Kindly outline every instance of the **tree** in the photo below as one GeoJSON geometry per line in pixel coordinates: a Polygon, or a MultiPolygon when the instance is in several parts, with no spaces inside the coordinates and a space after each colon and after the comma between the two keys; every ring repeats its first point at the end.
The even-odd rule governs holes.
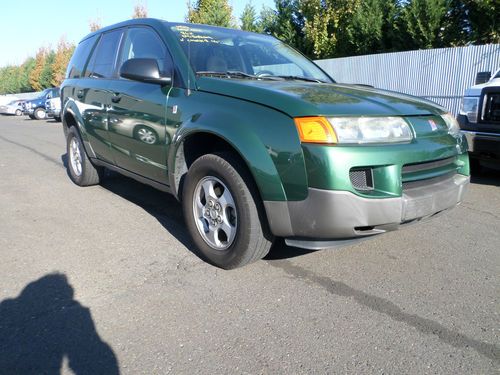
{"type": "Polygon", "coordinates": [[[132,15],[132,18],[136,19],[141,18],[146,18],[148,17],[148,13],[147,8],[145,5],[139,3],[134,6],[134,11],[132,15]]]}
{"type": "Polygon", "coordinates": [[[470,32],[469,41],[475,44],[494,43],[500,43],[500,3],[496,0],[466,0],[461,2],[465,3],[466,12],[468,16],[468,23],[470,27],[470,32]]]}
{"type": "Polygon", "coordinates": [[[89,28],[91,32],[94,32],[102,28],[101,21],[99,18],[96,18],[89,20],[89,28]]]}
{"type": "Polygon", "coordinates": [[[44,68],[48,53],[47,47],[40,47],[35,57],[35,64],[29,76],[29,82],[31,87],[36,91],[41,91],[43,86],[42,87],[41,78],[42,72],[44,68]]]}
{"type": "Polygon", "coordinates": [[[386,51],[392,51],[396,48],[398,37],[399,0],[365,0],[359,4],[355,10],[348,26],[349,43],[352,47],[352,53],[357,55],[378,53],[386,51]]]}
{"type": "Polygon", "coordinates": [[[54,61],[52,65],[52,70],[51,85],[55,87],[60,86],[65,77],[66,68],[73,53],[75,47],[71,44],[66,41],[64,37],[60,39],[58,45],[56,53],[55,51],[54,61]]]}
{"type": "Polygon", "coordinates": [[[53,66],[55,59],[55,52],[52,50],[48,50],[44,63],[44,64],[39,77],[39,86],[40,84],[42,90],[51,87],[53,87],[52,82],[51,84],[53,73],[53,66]]]}
{"type": "Polygon", "coordinates": [[[404,33],[406,49],[423,49],[428,48],[445,47],[443,42],[444,36],[442,28],[445,21],[449,8],[450,0],[412,0],[405,5],[402,11],[402,19],[404,27],[404,33]]]}
{"type": "Polygon", "coordinates": [[[193,7],[189,1],[188,5],[189,9],[187,17],[187,21],[191,23],[196,23],[227,27],[233,27],[234,25],[232,13],[232,7],[229,5],[228,0],[197,0],[193,7]]]}
{"type": "Polygon", "coordinates": [[[304,42],[304,18],[300,11],[299,0],[275,0],[275,4],[276,10],[266,7],[263,8],[260,15],[260,21],[259,26],[262,31],[273,35],[288,44],[302,51],[307,51],[307,46],[304,42]]]}
{"type": "Polygon", "coordinates": [[[240,18],[241,24],[241,29],[244,30],[254,32],[259,32],[261,31],[257,22],[257,18],[255,9],[251,2],[250,2],[245,5],[245,6],[240,18]]]}

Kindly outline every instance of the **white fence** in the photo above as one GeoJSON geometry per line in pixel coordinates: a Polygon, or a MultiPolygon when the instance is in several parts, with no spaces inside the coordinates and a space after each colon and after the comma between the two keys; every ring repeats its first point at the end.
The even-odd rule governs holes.
{"type": "Polygon", "coordinates": [[[371,85],[377,88],[392,90],[426,98],[440,104],[456,115],[459,110],[460,102],[466,88],[474,85],[477,72],[489,71],[493,72],[500,67],[500,44],[487,45],[412,51],[320,60],[315,62],[340,83],[354,83],[371,85]]]}

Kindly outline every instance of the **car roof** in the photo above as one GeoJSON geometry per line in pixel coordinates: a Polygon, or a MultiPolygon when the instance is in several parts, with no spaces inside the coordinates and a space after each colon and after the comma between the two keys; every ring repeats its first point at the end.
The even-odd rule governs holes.
{"type": "MultiPolygon", "coordinates": [[[[83,38],[80,42],[99,34],[112,30],[123,27],[140,25],[144,25],[158,28],[165,27],[169,28],[173,26],[182,26],[191,27],[195,26],[215,30],[231,30],[239,33],[246,34],[256,34],[254,33],[242,30],[209,25],[203,24],[183,23],[175,22],[169,22],[164,20],[153,18],[139,18],[137,19],[132,19],[111,25],[107,26],[89,34],[83,38]]],[[[265,33],[260,35],[266,35],[265,33]]]]}

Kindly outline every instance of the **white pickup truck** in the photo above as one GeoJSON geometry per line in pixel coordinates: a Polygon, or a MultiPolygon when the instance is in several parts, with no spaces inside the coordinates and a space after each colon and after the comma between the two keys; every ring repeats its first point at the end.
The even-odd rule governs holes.
{"type": "Polygon", "coordinates": [[[469,153],[472,167],[478,169],[481,165],[487,167],[495,169],[500,169],[500,69],[498,69],[487,82],[478,84],[466,89],[458,119],[462,131],[466,136],[469,146],[469,153]]]}

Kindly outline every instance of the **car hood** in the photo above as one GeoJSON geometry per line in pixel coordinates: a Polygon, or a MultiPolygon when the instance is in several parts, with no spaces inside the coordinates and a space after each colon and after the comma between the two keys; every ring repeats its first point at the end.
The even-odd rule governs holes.
{"type": "Polygon", "coordinates": [[[226,79],[207,77],[200,77],[197,82],[199,90],[232,97],[258,103],[278,110],[287,114],[292,117],[324,115],[322,116],[399,116],[403,115],[407,116],[441,114],[446,111],[442,107],[424,99],[394,92],[353,85],[290,81],[253,80],[247,79],[226,79]]]}
{"type": "Polygon", "coordinates": [[[480,96],[481,94],[482,89],[486,87],[500,87],[500,78],[494,78],[489,81],[485,83],[472,86],[466,89],[464,97],[465,96],[480,96]]]}

